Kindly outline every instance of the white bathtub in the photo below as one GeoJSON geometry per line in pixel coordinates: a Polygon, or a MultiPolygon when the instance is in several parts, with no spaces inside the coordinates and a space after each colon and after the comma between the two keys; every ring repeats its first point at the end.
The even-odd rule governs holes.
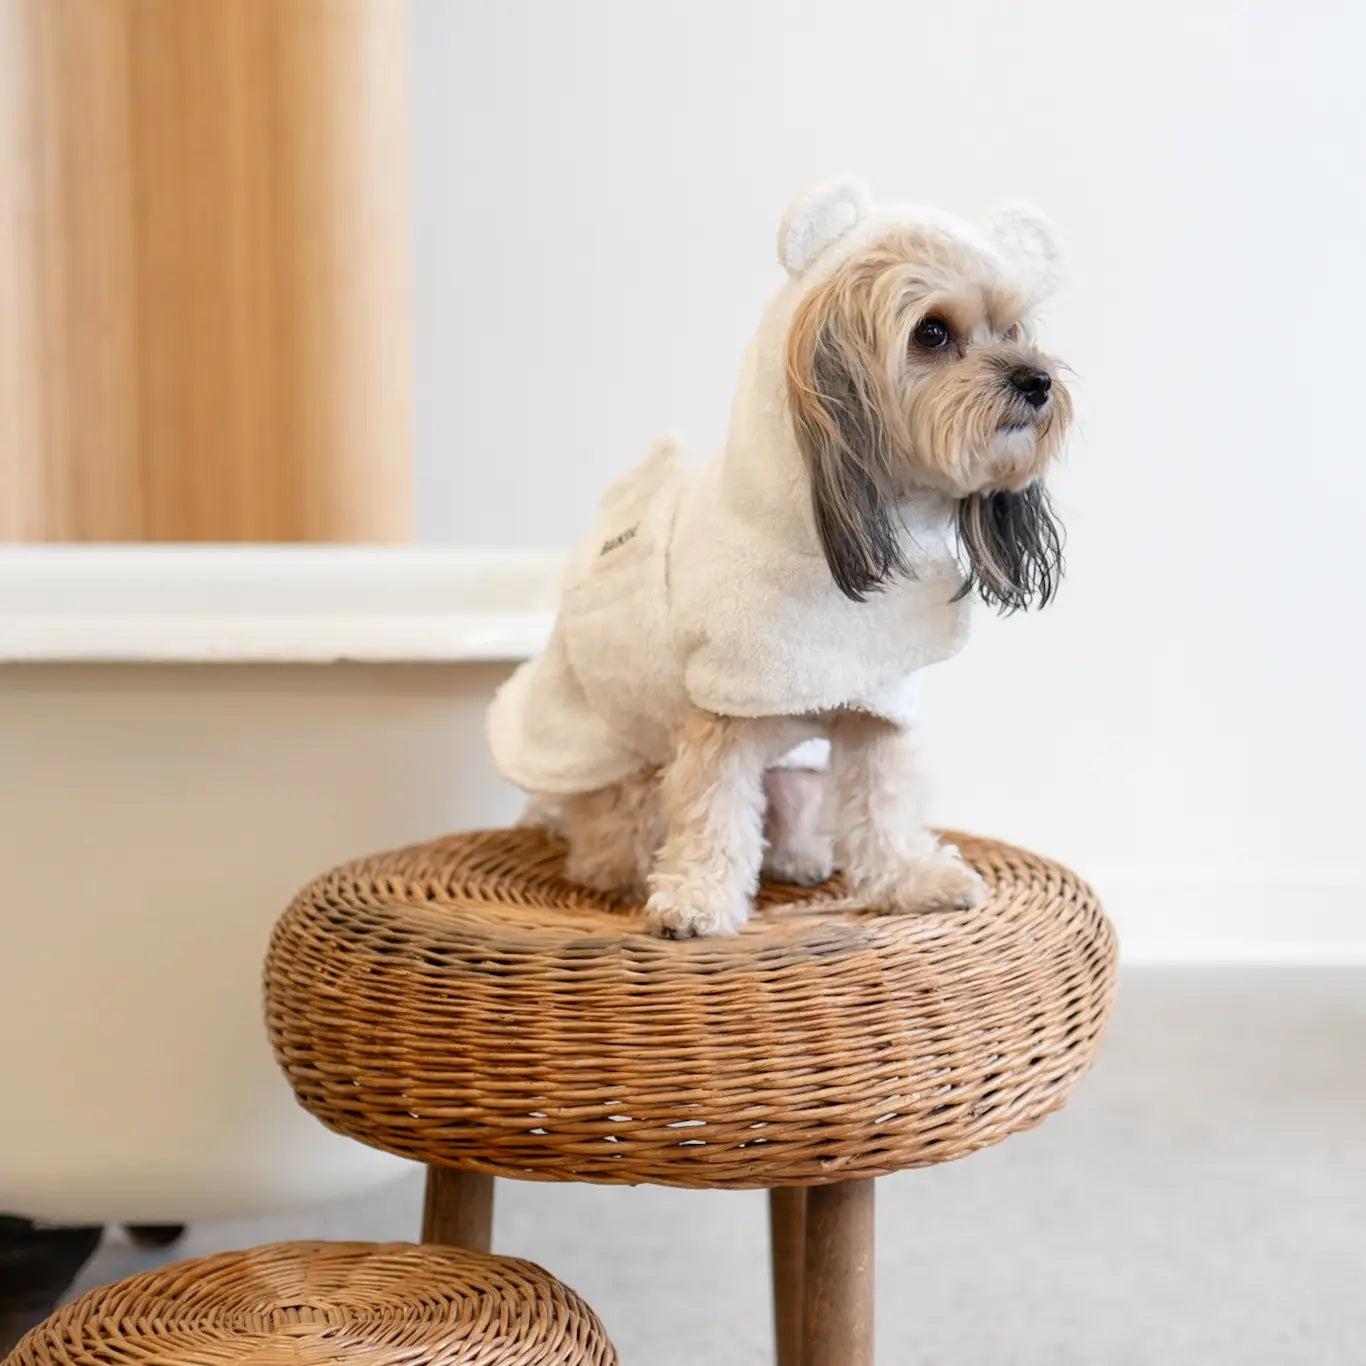
{"type": "Polygon", "coordinates": [[[353,1194],[402,1172],[401,1162],[330,1134],[296,1105],[272,1061],[260,1021],[260,958],[274,918],[306,878],[343,858],[460,828],[507,821],[518,801],[490,770],[481,712],[511,663],[537,649],[549,628],[560,567],[558,556],[353,548],[18,548],[0,550],[0,1211],[50,1220],[168,1222],[247,1214],[353,1194]]]}

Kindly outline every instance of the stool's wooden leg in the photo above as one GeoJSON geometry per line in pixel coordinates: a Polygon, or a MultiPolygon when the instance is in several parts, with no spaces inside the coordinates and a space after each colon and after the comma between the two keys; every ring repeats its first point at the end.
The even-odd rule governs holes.
{"type": "Polygon", "coordinates": [[[777,1366],[801,1366],[803,1311],[802,1291],[805,1250],[806,1188],[774,1188],[769,1193],[770,1234],[774,1324],[777,1366]]]}
{"type": "Polygon", "coordinates": [[[858,1180],[811,1188],[807,1194],[805,1256],[803,1281],[804,1339],[801,1366],[874,1366],[874,1183],[870,1180],[858,1180]]]}
{"type": "Polygon", "coordinates": [[[428,1166],[426,1182],[422,1230],[422,1242],[458,1246],[484,1252],[491,1249],[494,1189],[494,1178],[487,1174],[428,1166]]]}

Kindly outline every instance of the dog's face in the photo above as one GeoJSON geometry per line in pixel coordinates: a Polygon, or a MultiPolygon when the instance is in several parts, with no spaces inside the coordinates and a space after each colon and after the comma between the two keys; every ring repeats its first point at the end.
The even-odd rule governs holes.
{"type": "Polygon", "coordinates": [[[1057,363],[1035,346],[1026,310],[1029,300],[1002,272],[998,258],[941,234],[904,228],[858,251],[800,301],[787,341],[787,390],[794,428],[808,471],[816,523],[832,574],[842,591],[857,601],[906,570],[896,505],[916,487],[937,490],[957,500],[959,541],[972,587],[993,604],[1010,611],[1050,599],[1060,571],[1060,535],[1040,478],[1061,448],[1073,409],[1057,363]]]}

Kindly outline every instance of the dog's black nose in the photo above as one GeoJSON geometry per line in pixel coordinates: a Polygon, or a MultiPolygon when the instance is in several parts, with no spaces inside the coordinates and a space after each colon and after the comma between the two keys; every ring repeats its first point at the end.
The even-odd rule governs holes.
{"type": "Polygon", "coordinates": [[[1012,385],[1025,399],[1030,405],[1036,408],[1040,407],[1047,401],[1052,385],[1051,375],[1044,370],[1027,366],[1019,366],[1012,370],[1009,377],[1012,385]]]}

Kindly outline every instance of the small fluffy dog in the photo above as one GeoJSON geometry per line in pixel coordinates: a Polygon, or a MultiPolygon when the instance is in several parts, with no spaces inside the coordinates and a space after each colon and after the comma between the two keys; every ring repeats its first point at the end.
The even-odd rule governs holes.
{"type": "Polygon", "coordinates": [[[786,212],[778,247],[789,281],[769,305],[744,363],[725,447],[697,471],[686,471],[678,441],[661,440],[647,461],[608,490],[592,534],[571,559],[556,625],[545,651],[511,677],[490,708],[490,741],[501,772],[533,795],[527,817],[565,838],[571,879],[620,896],[647,895],[647,921],[657,934],[679,937],[732,933],[745,922],[760,875],[812,884],[841,869],[854,897],[886,913],[979,903],[981,879],[926,828],[925,787],[916,752],[916,674],[962,646],[972,596],[1007,611],[1048,602],[1060,574],[1060,536],[1041,478],[1063,443],[1072,407],[1055,362],[1034,345],[1029,313],[1054,285],[1057,257],[1047,225],[1028,209],[1001,212],[982,230],[927,208],[875,209],[863,184],[846,180],[808,190],[786,212]],[[811,740],[829,741],[824,767],[802,762],[811,740]]]}

